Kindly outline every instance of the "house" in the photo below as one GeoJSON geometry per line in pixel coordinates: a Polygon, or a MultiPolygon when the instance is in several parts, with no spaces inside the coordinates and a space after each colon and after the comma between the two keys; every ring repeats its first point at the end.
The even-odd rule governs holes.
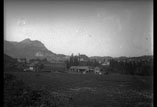
{"type": "Polygon", "coordinates": [[[85,74],[85,73],[90,71],[90,68],[87,66],[71,66],[70,69],[70,71],[80,72],[84,74],[85,74]]]}
{"type": "Polygon", "coordinates": [[[88,56],[87,56],[83,54],[79,54],[78,58],[79,62],[79,66],[87,66],[88,64],[89,59],[88,56]]]}
{"type": "Polygon", "coordinates": [[[24,71],[28,71],[41,72],[51,72],[52,70],[52,64],[43,64],[38,62],[34,62],[34,63],[29,64],[28,68],[25,68],[24,71]]]}
{"type": "Polygon", "coordinates": [[[28,62],[26,69],[25,67],[24,71],[29,71],[40,72],[38,71],[42,72],[46,72],[59,71],[65,71],[66,69],[66,64],[63,62],[50,62],[45,59],[41,60],[37,59],[33,59],[29,61],[31,62],[29,64],[28,62]]]}
{"type": "Polygon", "coordinates": [[[79,61],[81,62],[85,62],[89,61],[89,60],[88,56],[87,56],[83,54],[79,54],[79,61]]]}
{"type": "Polygon", "coordinates": [[[95,67],[94,69],[94,73],[97,74],[102,75],[102,73],[100,67],[95,67]]]}
{"type": "Polygon", "coordinates": [[[101,64],[103,66],[109,66],[110,64],[110,59],[107,58],[103,60],[101,64]]]}
{"type": "Polygon", "coordinates": [[[51,71],[52,67],[51,63],[39,60],[40,59],[33,59],[29,62],[31,63],[28,63],[26,69],[25,67],[24,71],[32,71],[36,72],[43,71],[51,71]]]}
{"type": "Polygon", "coordinates": [[[37,61],[36,61],[29,63],[25,69],[23,70],[26,71],[34,71],[34,72],[38,71],[38,66],[36,65],[40,62],[37,61]]]}
{"type": "Polygon", "coordinates": [[[101,65],[104,66],[109,66],[110,64],[110,62],[108,61],[103,62],[101,65]]]}

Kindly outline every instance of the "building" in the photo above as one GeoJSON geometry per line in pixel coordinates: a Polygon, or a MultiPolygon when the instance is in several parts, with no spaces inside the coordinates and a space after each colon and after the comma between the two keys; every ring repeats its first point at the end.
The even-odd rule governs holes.
{"type": "Polygon", "coordinates": [[[83,54],[79,54],[78,58],[79,62],[79,66],[87,66],[89,64],[87,64],[89,60],[88,56],[87,56],[83,54]]]}
{"type": "Polygon", "coordinates": [[[32,59],[34,60],[30,60],[30,61],[27,65],[27,67],[23,70],[26,71],[35,71],[33,72],[46,71],[51,72],[52,70],[52,64],[50,62],[42,60],[36,59],[32,59]]]}
{"type": "Polygon", "coordinates": [[[94,73],[97,74],[102,75],[101,69],[99,67],[95,67],[94,69],[94,73]]]}
{"type": "Polygon", "coordinates": [[[57,71],[62,72],[66,70],[66,64],[63,62],[50,62],[46,60],[48,59],[39,60],[41,59],[31,59],[29,63],[28,62],[26,69],[25,67],[24,71],[28,71],[41,72],[53,72],[57,71]]]}
{"type": "Polygon", "coordinates": [[[70,69],[70,71],[79,72],[85,74],[89,72],[95,72],[93,73],[97,74],[101,75],[102,73],[100,67],[96,67],[84,66],[71,66],[70,69]]]}
{"type": "Polygon", "coordinates": [[[110,64],[110,62],[108,61],[103,62],[101,65],[104,66],[109,66],[110,64]]]}
{"type": "Polygon", "coordinates": [[[81,62],[85,62],[89,61],[89,60],[88,56],[87,56],[83,54],[79,54],[79,61],[81,62]]]}
{"type": "Polygon", "coordinates": [[[71,66],[70,68],[70,72],[71,71],[77,72],[84,73],[84,74],[90,71],[90,68],[87,66],[71,66]]]}
{"type": "Polygon", "coordinates": [[[32,71],[37,72],[38,70],[38,65],[36,64],[40,63],[38,61],[34,61],[34,62],[29,63],[25,69],[23,70],[26,71],[32,71]]]}

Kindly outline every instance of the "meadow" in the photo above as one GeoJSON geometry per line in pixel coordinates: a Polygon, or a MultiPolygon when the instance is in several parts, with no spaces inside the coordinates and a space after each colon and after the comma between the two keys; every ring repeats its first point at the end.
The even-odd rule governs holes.
{"type": "MultiPolygon", "coordinates": [[[[60,101],[63,97],[65,101],[67,97],[68,98],[69,98],[67,107],[152,107],[153,105],[153,89],[152,76],[141,76],[125,75],[113,73],[108,73],[110,74],[106,75],[86,74],[80,74],[64,73],[42,72],[8,72],[11,74],[15,75],[18,79],[22,80],[29,86],[33,89],[43,89],[48,91],[54,94],[55,95],[61,96],[62,97],[58,97],[60,101]]],[[[62,106],[65,107],[64,103],[62,106]]]]}

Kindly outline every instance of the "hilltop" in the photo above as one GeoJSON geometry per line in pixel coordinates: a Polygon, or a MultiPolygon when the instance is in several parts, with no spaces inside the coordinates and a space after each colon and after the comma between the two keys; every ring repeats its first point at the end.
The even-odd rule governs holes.
{"type": "Polygon", "coordinates": [[[6,41],[5,39],[4,44],[4,53],[14,58],[20,58],[35,59],[37,58],[42,59],[46,58],[50,61],[54,62],[59,61],[63,61],[66,56],[62,55],[58,55],[55,53],[47,49],[43,43],[37,40],[31,40],[27,38],[27,39],[24,40],[19,42],[6,41]]]}

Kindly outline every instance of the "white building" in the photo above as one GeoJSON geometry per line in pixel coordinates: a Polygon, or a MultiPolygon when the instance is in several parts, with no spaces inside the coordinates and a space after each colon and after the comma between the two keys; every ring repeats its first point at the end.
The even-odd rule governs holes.
{"type": "Polygon", "coordinates": [[[95,67],[94,69],[94,73],[97,74],[102,75],[101,69],[99,67],[95,67]]]}

